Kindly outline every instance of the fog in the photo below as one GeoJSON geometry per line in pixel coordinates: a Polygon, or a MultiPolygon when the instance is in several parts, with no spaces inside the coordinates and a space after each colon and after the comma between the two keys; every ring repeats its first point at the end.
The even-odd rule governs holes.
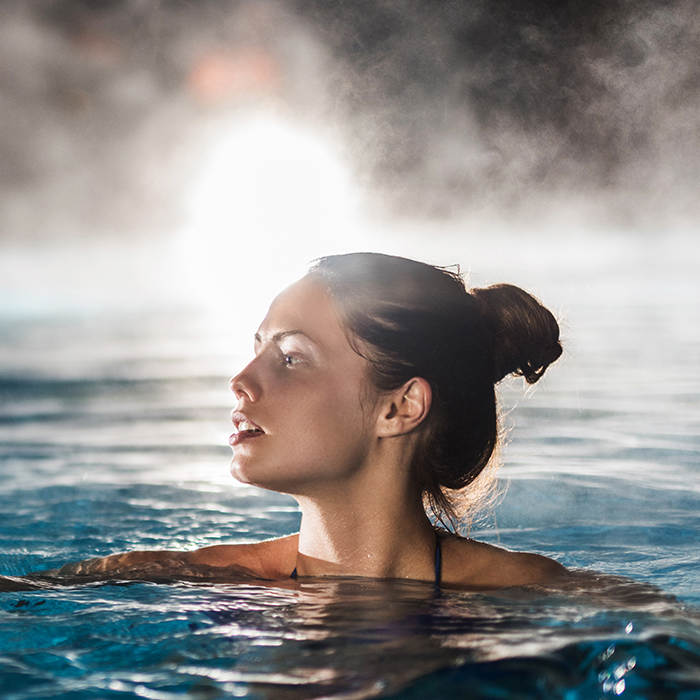
{"type": "MultiPolygon", "coordinates": [[[[160,2],[141,0],[6,0],[0,7],[0,225],[2,253],[0,287],[15,296],[4,305],[30,307],[42,289],[96,304],[105,285],[125,298],[197,297],[223,258],[249,270],[265,267],[270,278],[321,254],[359,248],[388,249],[430,257],[434,262],[465,262],[464,251],[503,235],[525,251],[529,235],[571,238],[623,235],[636,242],[682,232],[690,242],[700,211],[700,53],[700,22],[693,2],[506,2],[502,0],[349,2],[316,0],[160,2]],[[256,123],[260,150],[243,155],[233,149],[226,172],[221,156],[256,123]]],[[[206,294],[221,297],[221,287],[206,294]]]]}

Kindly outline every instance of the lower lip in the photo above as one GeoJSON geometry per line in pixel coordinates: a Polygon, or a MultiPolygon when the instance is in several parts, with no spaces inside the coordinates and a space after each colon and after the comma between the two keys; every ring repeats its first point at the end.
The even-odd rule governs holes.
{"type": "Polygon", "coordinates": [[[244,431],[232,434],[229,439],[229,445],[234,446],[240,444],[244,441],[250,440],[262,437],[265,434],[262,432],[253,432],[244,431]]]}

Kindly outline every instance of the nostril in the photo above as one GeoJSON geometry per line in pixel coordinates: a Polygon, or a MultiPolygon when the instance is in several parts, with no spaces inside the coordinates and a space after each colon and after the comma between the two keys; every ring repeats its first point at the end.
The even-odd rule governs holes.
{"type": "Polygon", "coordinates": [[[238,401],[244,398],[251,401],[255,401],[260,392],[259,384],[250,371],[250,365],[231,378],[229,385],[231,391],[238,401]]]}
{"type": "Polygon", "coordinates": [[[243,387],[238,374],[229,380],[229,386],[231,391],[236,398],[236,399],[240,399],[241,395],[244,391],[243,387]]]}

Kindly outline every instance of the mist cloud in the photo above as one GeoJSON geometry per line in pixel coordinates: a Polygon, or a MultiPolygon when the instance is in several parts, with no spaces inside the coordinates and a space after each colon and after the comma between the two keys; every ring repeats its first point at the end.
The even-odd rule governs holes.
{"type": "Polygon", "coordinates": [[[700,122],[698,109],[700,93],[700,23],[694,3],[556,2],[485,0],[473,2],[362,2],[326,4],[317,0],[300,0],[304,13],[313,16],[343,68],[340,116],[361,154],[360,158],[394,210],[449,215],[466,208],[482,206],[523,210],[545,206],[554,197],[584,197],[606,217],[635,223],[650,216],[656,224],[668,217],[698,215],[700,122]]]}
{"type": "Polygon", "coordinates": [[[0,225],[5,237],[165,233],[179,224],[181,200],[199,156],[189,137],[204,124],[250,108],[264,108],[335,131],[342,139],[369,208],[389,217],[445,219],[476,211],[516,217],[535,217],[552,206],[579,206],[593,220],[650,229],[690,222],[698,217],[700,182],[700,22],[693,2],[507,2],[503,0],[390,2],[302,0],[287,3],[208,0],[168,3],[44,0],[29,4],[8,0],[0,10],[0,225]]]}

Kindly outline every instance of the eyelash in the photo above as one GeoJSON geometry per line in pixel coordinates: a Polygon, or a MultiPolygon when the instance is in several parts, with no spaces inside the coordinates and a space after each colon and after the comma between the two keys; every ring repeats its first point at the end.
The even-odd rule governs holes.
{"type": "Polygon", "coordinates": [[[282,362],[285,367],[291,367],[297,364],[300,360],[292,354],[284,353],[282,358],[282,362]]]}

